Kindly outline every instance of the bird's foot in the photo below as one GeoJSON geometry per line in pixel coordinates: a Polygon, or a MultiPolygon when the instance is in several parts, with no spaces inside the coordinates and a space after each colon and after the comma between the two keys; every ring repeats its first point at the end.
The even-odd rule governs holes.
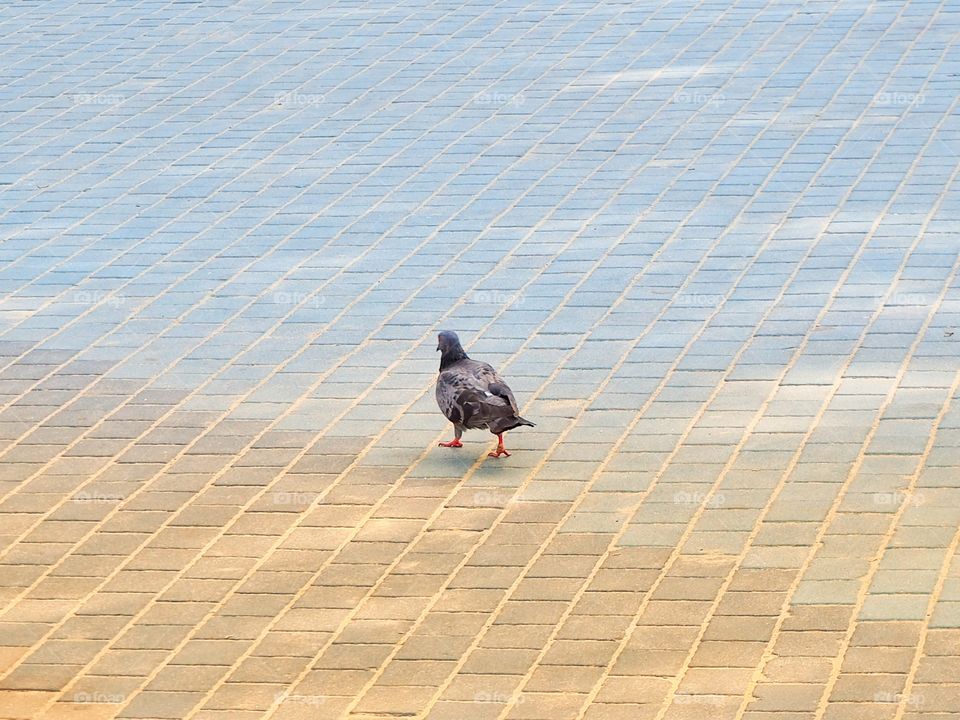
{"type": "Polygon", "coordinates": [[[488,456],[494,458],[499,458],[501,455],[509,457],[510,455],[502,445],[498,445],[495,451],[488,453],[488,456]]]}
{"type": "Polygon", "coordinates": [[[455,448],[463,448],[462,442],[458,439],[453,440],[448,442],[441,442],[438,444],[440,447],[455,448]]]}

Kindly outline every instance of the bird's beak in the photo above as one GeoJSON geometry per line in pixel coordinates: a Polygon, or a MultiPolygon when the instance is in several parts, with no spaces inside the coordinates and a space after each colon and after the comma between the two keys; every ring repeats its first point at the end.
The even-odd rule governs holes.
{"type": "Polygon", "coordinates": [[[439,342],[438,345],[436,349],[438,351],[442,350],[441,349],[440,344],[439,346],[439,342]]]}

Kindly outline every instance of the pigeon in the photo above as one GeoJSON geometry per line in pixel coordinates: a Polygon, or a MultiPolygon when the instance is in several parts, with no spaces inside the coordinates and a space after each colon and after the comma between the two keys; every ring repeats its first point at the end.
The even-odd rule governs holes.
{"type": "Polygon", "coordinates": [[[491,365],[471,359],[466,354],[456,333],[451,331],[441,331],[438,336],[437,350],[442,353],[436,388],[436,398],[441,411],[454,425],[455,437],[452,441],[439,443],[441,447],[462,448],[461,436],[464,429],[488,429],[499,438],[496,450],[489,453],[489,457],[511,456],[504,447],[502,434],[521,425],[535,427],[534,423],[521,417],[513,393],[491,365]]]}

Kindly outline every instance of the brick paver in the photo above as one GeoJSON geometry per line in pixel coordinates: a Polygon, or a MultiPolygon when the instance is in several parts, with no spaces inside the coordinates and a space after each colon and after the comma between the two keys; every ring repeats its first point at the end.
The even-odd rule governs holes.
{"type": "Polygon", "coordinates": [[[958,29],[960,10],[954,3],[774,0],[722,2],[352,2],[287,1],[82,3],[9,3],[0,9],[0,710],[3,720],[418,718],[462,720],[960,720],[960,367],[958,29]],[[459,452],[435,447],[450,432],[433,399],[436,331],[456,329],[472,354],[498,365],[536,426],[509,434],[512,457],[490,460],[491,436],[474,431],[459,452]]]}

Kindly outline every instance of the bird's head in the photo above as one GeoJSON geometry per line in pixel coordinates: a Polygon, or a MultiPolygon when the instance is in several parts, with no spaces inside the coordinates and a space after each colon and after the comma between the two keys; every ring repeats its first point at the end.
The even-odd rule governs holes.
{"type": "Polygon", "coordinates": [[[459,338],[455,332],[447,330],[443,330],[438,335],[438,340],[437,351],[445,352],[461,346],[459,338]]]}
{"type": "Polygon", "coordinates": [[[437,351],[441,352],[441,359],[440,368],[441,370],[461,360],[468,358],[460,343],[460,340],[455,332],[446,330],[439,333],[438,340],[437,351]]]}

